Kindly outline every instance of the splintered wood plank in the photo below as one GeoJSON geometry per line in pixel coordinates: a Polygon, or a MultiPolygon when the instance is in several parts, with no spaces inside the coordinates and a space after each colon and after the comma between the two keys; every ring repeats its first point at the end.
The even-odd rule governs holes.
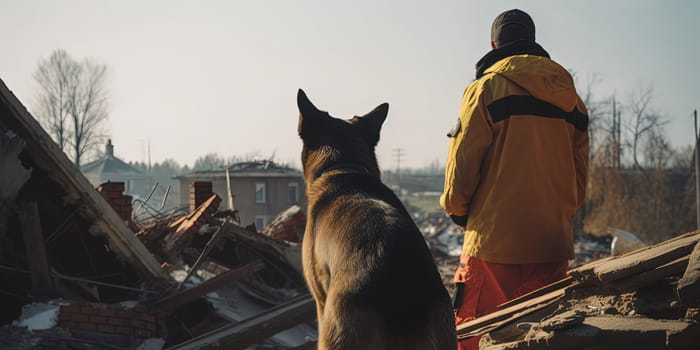
{"type": "Polygon", "coordinates": [[[31,201],[29,202],[21,202],[20,219],[23,232],[26,254],[28,265],[31,275],[32,288],[35,293],[40,295],[48,293],[52,290],[52,284],[46,252],[46,248],[39,215],[37,202],[31,201]]]}
{"type": "Polygon", "coordinates": [[[613,260],[617,259],[619,257],[613,256],[608,257],[589,262],[576,268],[572,269],[568,272],[569,276],[582,283],[589,282],[592,280],[599,282],[595,274],[594,269],[598,266],[606,263],[613,260]]]}
{"type": "Polygon", "coordinates": [[[236,269],[232,269],[217,276],[192,288],[186,289],[167,296],[155,302],[151,305],[151,309],[158,311],[170,310],[174,308],[192,301],[208,293],[222,288],[231,283],[263,269],[265,265],[260,259],[236,269]]]}
{"type": "Polygon", "coordinates": [[[483,316],[457,326],[457,336],[460,341],[468,338],[485,334],[509,323],[548,306],[554,303],[564,296],[565,292],[565,288],[561,288],[543,295],[483,316]]]}
{"type": "Polygon", "coordinates": [[[563,279],[558,281],[557,281],[514,299],[513,299],[502,304],[498,305],[498,309],[503,309],[511,306],[540,296],[559,289],[568,287],[578,284],[572,277],[567,277],[563,279]]]}
{"type": "Polygon", "coordinates": [[[637,288],[641,286],[651,285],[660,281],[667,277],[676,275],[681,276],[688,266],[689,256],[685,256],[650,270],[622,279],[613,282],[612,286],[619,290],[628,290],[637,288]]]}
{"type": "Polygon", "coordinates": [[[213,194],[193,212],[187,215],[183,220],[180,219],[174,220],[179,223],[176,229],[169,232],[164,238],[165,246],[163,251],[170,253],[182,247],[185,243],[204,223],[205,219],[214,215],[221,202],[221,198],[217,194],[213,194]]]}
{"type": "Polygon", "coordinates": [[[171,347],[166,350],[186,350],[203,348],[219,343],[221,348],[232,349],[243,349],[259,342],[300,323],[312,320],[316,317],[315,303],[312,297],[307,294],[270,309],[264,312],[237,323],[225,326],[171,347]]]}
{"type": "Polygon", "coordinates": [[[605,282],[611,282],[637,274],[645,271],[650,270],[690,254],[697,243],[700,239],[700,231],[695,231],[658,244],[653,246],[644,248],[622,256],[616,259],[605,262],[594,267],[595,274],[600,281],[605,282]]]}

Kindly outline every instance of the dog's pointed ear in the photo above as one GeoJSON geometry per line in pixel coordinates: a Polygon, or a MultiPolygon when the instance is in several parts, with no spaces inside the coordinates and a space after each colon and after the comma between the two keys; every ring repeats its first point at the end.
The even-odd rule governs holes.
{"type": "Polygon", "coordinates": [[[297,104],[299,111],[298,130],[298,134],[304,141],[310,140],[316,133],[319,128],[319,122],[323,114],[319,109],[314,106],[302,89],[299,89],[297,96],[297,104]]]}
{"type": "Polygon", "coordinates": [[[297,105],[299,110],[301,114],[315,114],[320,112],[313,104],[302,89],[299,89],[297,96],[297,105]]]}
{"type": "Polygon", "coordinates": [[[389,105],[388,103],[383,103],[370,112],[358,118],[356,125],[360,128],[363,136],[370,145],[374,146],[378,143],[380,136],[380,132],[382,125],[386,118],[388,113],[389,105]]]}

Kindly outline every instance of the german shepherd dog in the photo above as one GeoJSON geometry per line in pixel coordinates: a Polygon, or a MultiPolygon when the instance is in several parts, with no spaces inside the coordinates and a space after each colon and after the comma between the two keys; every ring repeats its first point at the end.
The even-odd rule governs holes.
{"type": "Polygon", "coordinates": [[[387,116],[388,104],[382,104],[364,116],[345,120],[331,117],[328,113],[317,109],[309,100],[303,91],[299,90],[297,100],[299,111],[298,133],[303,142],[302,159],[308,204],[307,213],[308,217],[302,245],[302,260],[305,279],[316,302],[319,328],[318,349],[347,350],[402,349],[439,350],[456,349],[456,336],[453,308],[423,236],[396,195],[382,183],[374,149],[379,140],[381,126],[387,116]]]}

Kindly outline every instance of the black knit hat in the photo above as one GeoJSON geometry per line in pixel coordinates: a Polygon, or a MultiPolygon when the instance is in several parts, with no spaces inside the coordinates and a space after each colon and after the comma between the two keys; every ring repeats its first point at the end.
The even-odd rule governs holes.
{"type": "Polygon", "coordinates": [[[518,9],[512,9],[499,14],[493,21],[491,33],[491,40],[499,47],[507,43],[518,40],[522,40],[535,41],[535,26],[531,17],[523,11],[518,9]]]}

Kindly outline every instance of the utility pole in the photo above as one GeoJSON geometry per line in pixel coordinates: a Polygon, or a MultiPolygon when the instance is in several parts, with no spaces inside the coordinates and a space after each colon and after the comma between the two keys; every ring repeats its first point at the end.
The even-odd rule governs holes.
{"type": "Polygon", "coordinates": [[[150,136],[148,139],[148,174],[149,190],[153,185],[153,181],[151,161],[151,153],[150,140],[150,136]]]}
{"type": "Polygon", "coordinates": [[[225,166],[225,170],[227,189],[228,209],[232,211],[234,210],[233,201],[233,197],[231,188],[230,177],[228,161],[225,166]]]}
{"type": "Polygon", "coordinates": [[[617,169],[621,168],[621,111],[622,110],[618,109],[617,114],[617,128],[616,126],[617,134],[616,153],[617,169]]]}
{"type": "Polygon", "coordinates": [[[696,201],[696,227],[700,230],[700,150],[698,149],[700,145],[700,137],[697,130],[698,129],[697,122],[698,124],[697,115],[697,108],[694,111],[694,133],[696,143],[695,146],[695,179],[696,201]]]}
{"type": "Polygon", "coordinates": [[[618,150],[617,127],[617,117],[616,104],[615,95],[613,95],[612,100],[612,133],[613,147],[612,164],[615,169],[617,166],[618,150]]]}
{"type": "Polygon", "coordinates": [[[401,148],[396,148],[394,149],[393,150],[393,155],[395,158],[397,162],[396,174],[397,176],[397,188],[398,186],[397,194],[400,198],[401,194],[401,187],[400,168],[401,160],[405,153],[404,154],[405,149],[401,148]]]}

